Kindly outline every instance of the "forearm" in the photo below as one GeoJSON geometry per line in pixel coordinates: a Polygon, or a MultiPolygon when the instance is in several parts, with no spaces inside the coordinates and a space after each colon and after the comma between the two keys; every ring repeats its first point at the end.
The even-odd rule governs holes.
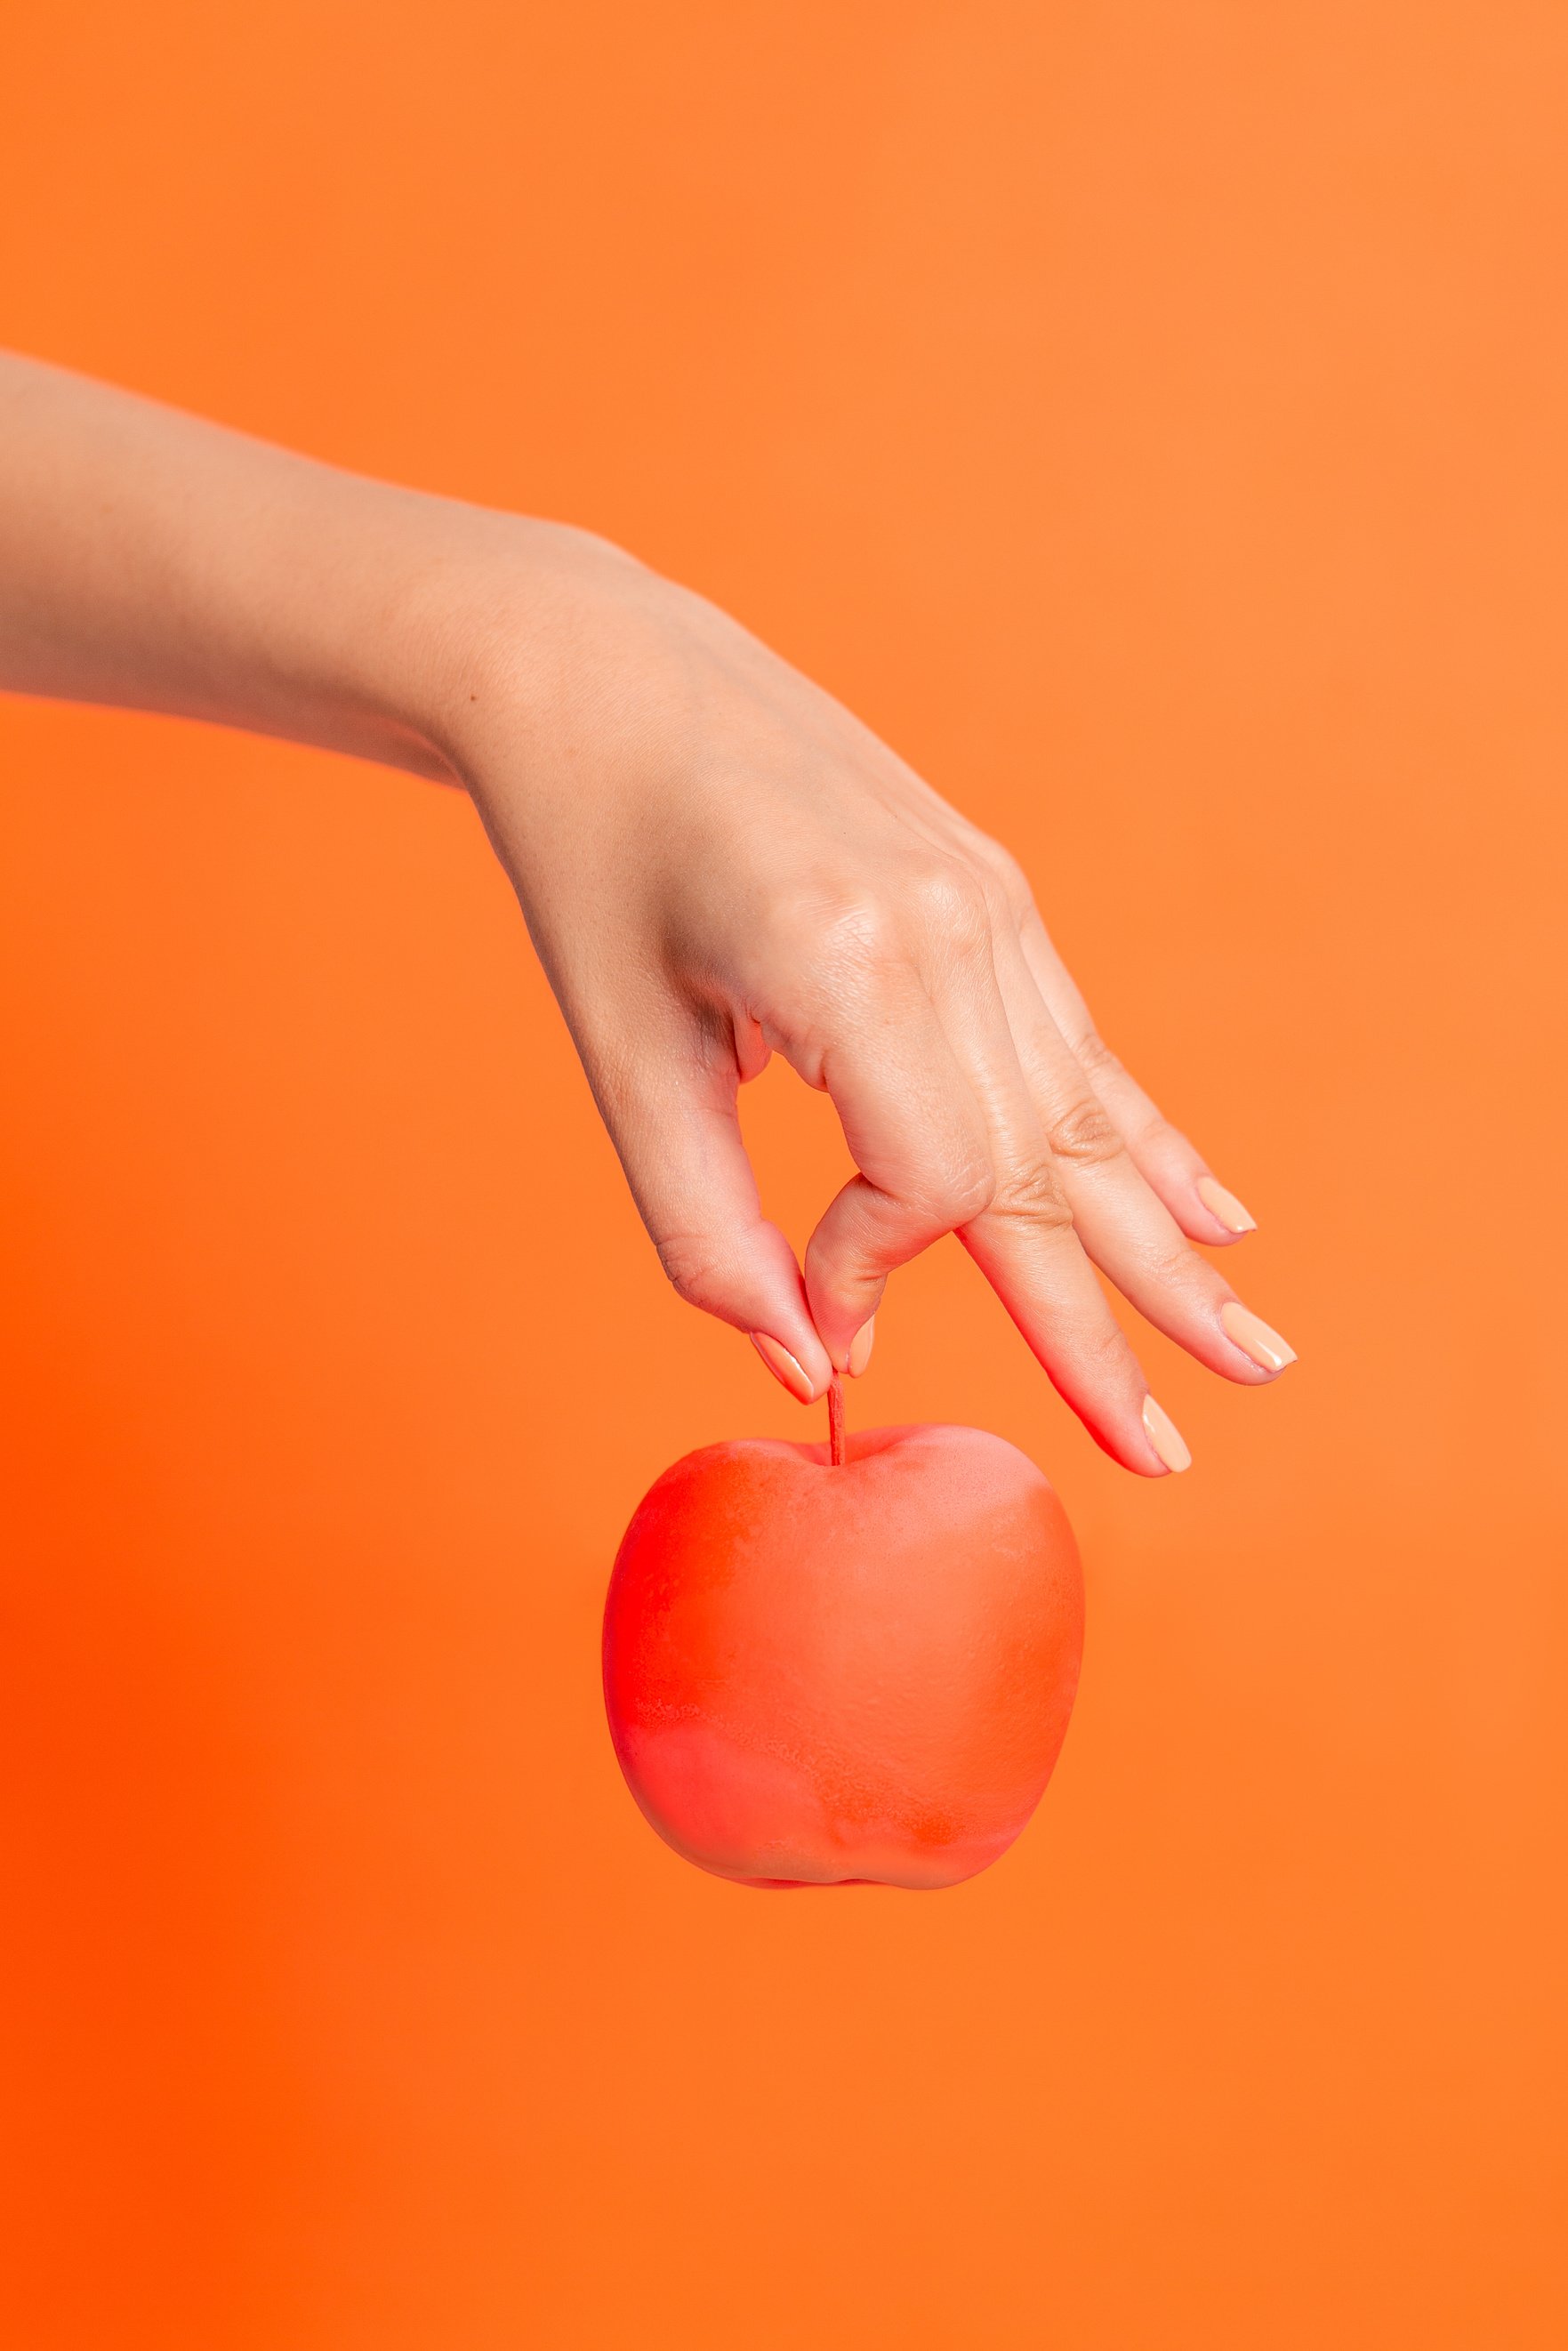
{"type": "Polygon", "coordinates": [[[482,569],[486,546],[511,519],[365,480],[55,369],[0,353],[0,686],[22,693],[163,711],[340,749],[435,776],[451,773],[444,721],[462,655],[450,640],[464,628],[462,594],[443,601],[440,583],[482,569]]]}

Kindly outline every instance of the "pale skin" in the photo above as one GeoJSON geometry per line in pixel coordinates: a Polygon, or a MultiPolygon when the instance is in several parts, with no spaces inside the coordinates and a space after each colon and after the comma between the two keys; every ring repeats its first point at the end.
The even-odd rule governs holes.
{"type": "Polygon", "coordinates": [[[648,1230],[680,1295],[758,1340],[765,1362],[803,1402],[823,1395],[834,1372],[861,1371],[888,1275],[946,1232],[956,1232],[1063,1397],[1115,1461],[1153,1478],[1186,1466],[1186,1447],[1159,1407],[1096,1279],[1096,1266],[1143,1316],[1220,1376],[1266,1384],[1293,1356],[1192,1244],[1228,1247],[1252,1221],[1100,1040],[1016,865],[854,717],[718,609],[590,533],[371,483],[28,360],[0,356],[0,686],[28,694],[178,714],[354,754],[466,789],[511,880],[648,1230]],[[763,1213],[737,1123],[737,1090],[777,1053],[834,1102],[857,1173],[825,1210],[800,1263],[763,1213]]]}

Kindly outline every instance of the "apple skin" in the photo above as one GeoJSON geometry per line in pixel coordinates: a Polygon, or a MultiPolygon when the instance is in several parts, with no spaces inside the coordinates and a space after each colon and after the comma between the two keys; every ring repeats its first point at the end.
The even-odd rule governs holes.
{"type": "Polygon", "coordinates": [[[955,1885],[986,1868],[1018,1837],[1042,1795],[1064,1737],[1078,1684],[1084,1597],[1077,1547],[1059,1498],[1038,1468],[1005,1440],[971,1427],[913,1426],[857,1433],[839,1466],[824,1446],[761,1439],[720,1443],[687,1456],[660,1477],[637,1510],[616,1557],[602,1631],[604,1689],[613,1747],[631,1791],[651,1825],[685,1858],[718,1876],[758,1888],[875,1883],[925,1890],[955,1885]]]}

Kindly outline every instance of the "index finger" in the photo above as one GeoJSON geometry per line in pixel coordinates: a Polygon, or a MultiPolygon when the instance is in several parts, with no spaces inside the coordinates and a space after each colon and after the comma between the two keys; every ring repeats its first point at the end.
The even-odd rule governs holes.
{"type": "Polygon", "coordinates": [[[912,968],[893,976],[823,1051],[820,1069],[859,1172],[837,1195],[820,1221],[806,1251],[804,1272],[810,1311],[836,1369],[848,1369],[853,1341],[877,1310],[889,1273],[947,1233],[965,1226],[988,1204],[995,1185],[985,1120],[922,984],[912,968]]]}

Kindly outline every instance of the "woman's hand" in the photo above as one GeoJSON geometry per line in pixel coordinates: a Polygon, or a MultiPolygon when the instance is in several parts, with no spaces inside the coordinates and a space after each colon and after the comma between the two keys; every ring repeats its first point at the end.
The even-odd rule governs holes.
{"type": "Polygon", "coordinates": [[[1224,1377],[1260,1385],[1294,1357],[1189,1243],[1228,1244],[1253,1222],[1101,1041],[1012,858],[956,812],[850,714],[715,608],[590,536],[553,525],[497,526],[478,600],[454,637],[449,616],[431,622],[457,652],[448,719],[433,731],[472,793],[514,883],[647,1228],[682,1297],[750,1333],[783,1384],[809,1402],[837,1370],[862,1370],[887,1274],[946,1232],[957,1232],[1062,1395],[1113,1458],[1147,1476],[1187,1466],[1186,1447],[1156,1403],[1094,1277],[1097,1265],[1150,1322],[1224,1377]],[[764,1218],[738,1128],[737,1090],[777,1053],[833,1100],[858,1173],[825,1210],[800,1270],[784,1235],[764,1218]]]}
{"type": "Polygon", "coordinates": [[[370,483],[53,369],[0,354],[0,687],[178,713],[353,752],[467,785],[512,878],[651,1235],[680,1293],[752,1335],[782,1383],[805,1401],[864,1364],[886,1275],[946,1231],[958,1232],[1062,1394],[1113,1457],[1145,1475],[1186,1466],[1186,1447],[1154,1399],[1094,1279],[1097,1264],[1145,1316],[1220,1374],[1250,1384],[1274,1377],[1292,1353],[1187,1244],[1233,1239],[1252,1221],[1100,1042],[1015,866],[846,712],[714,608],[591,536],[370,483]],[[858,1173],[826,1210],[800,1271],[784,1236],[763,1218],[737,1122],[737,1089],[777,1051],[834,1100],[858,1173]]]}

